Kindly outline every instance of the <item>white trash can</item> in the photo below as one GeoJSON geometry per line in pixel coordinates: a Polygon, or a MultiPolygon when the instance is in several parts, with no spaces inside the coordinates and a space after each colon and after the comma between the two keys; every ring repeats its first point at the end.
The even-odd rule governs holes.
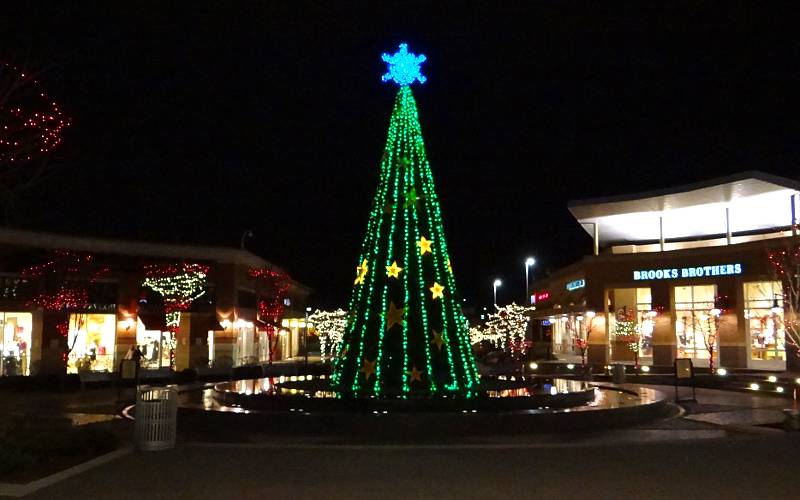
{"type": "Polygon", "coordinates": [[[142,386],[137,391],[135,414],[135,439],[137,448],[146,451],[152,451],[165,450],[174,448],[176,439],[177,391],[170,387],[156,387],[142,386]]]}

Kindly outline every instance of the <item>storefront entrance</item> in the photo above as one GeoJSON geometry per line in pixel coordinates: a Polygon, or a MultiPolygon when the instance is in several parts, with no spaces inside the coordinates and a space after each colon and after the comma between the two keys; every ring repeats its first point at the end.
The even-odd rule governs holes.
{"type": "Polygon", "coordinates": [[[0,350],[3,354],[0,358],[0,373],[3,376],[30,375],[30,357],[32,322],[32,314],[23,312],[0,312],[0,329],[2,333],[0,340],[0,350]]]}
{"type": "Polygon", "coordinates": [[[136,343],[142,353],[141,364],[141,368],[154,370],[164,368],[170,368],[171,333],[157,330],[146,330],[143,322],[139,318],[137,322],[136,343]]]}

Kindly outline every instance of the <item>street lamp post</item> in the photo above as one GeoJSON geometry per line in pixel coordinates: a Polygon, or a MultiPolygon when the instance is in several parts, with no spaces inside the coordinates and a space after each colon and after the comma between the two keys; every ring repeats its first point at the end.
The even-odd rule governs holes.
{"type": "Polygon", "coordinates": [[[308,363],[308,346],[309,324],[309,314],[313,308],[307,306],[305,313],[305,334],[304,338],[305,364],[307,367],[308,363]]]}
{"type": "Polygon", "coordinates": [[[493,292],[494,304],[496,307],[497,303],[497,288],[498,288],[502,285],[502,281],[499,279],[495,279],[493,283],[493,292]]]}
{"type": "Polygon", "coordinates": [[[529,270],[535,263],[535,259],[529,256],[525,261],[525,284],[526,288],[525,295],[523,303],[530,303],[529,294],[529,270]]]}

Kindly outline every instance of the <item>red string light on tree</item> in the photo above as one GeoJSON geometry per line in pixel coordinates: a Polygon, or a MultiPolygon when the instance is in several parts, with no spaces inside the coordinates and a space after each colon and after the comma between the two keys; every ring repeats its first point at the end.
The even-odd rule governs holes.
{"type": "Polygon", "coordinates": [[[62,142],[64,129],[70,125],[70,120],[61,110],[58,104],[46,94],[37,80],[23,70],[7,63],[0,63],[0,163],[16,164],[37,159],[48,154],[62,142]]]}
{"type": "Polygon", "coordinates": [[[34,286],[38,291],[30,302],[49,311],[59,311],[73,309],[85,309],[89,302],[89,286],[110,270],[109,266],[101,266],[96,263],[94,257],[90,254],[59,249],[53,251],[51,256],[47,262],[30,266],[22,270],[21,276],[33,282],[34,286]]]}
{"type": "Polygon", "coordinates": [[[254,279],[256,292],[258,299],[258,305],[259,315],[262,320],[269,321],[276,323],[280,320],[283,315],[285,308],[285,299],[292,279],[286,273],[265,268],[251,268],[248,272],[249,276],[254,279]]]}

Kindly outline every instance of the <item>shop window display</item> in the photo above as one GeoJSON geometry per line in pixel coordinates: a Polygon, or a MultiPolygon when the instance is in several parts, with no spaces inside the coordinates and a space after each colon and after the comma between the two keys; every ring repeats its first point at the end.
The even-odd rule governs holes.
{"type": "Polygon", "coordinates": [[[114,355],[116,331],[116,316],[112,314],[69,314],[68,341],[69,354],[67,360],[67,373],[77,373],[81,371],[101,371],[114,372],[114,355]]]}
{"type": "Polygon", "coordinates": [[[652,341],[654,325],[651,290],[648,286],[640,288],[622,288],[612,289],[609,296],[610,304],[609,325],[608,332],[617,332],[617,317],[620,311],[630,312],[635,311],[633,317],[636,321],[636,328],[639,335],[640,344],[639,357],[651,357],[653,348],[652,341]]]}
{"type": "Polygon", "coordinates": [[[32,314],[21,312],[0,312],[0,329],[2,336],[0,347],[2,354],[0,358],[0,373],[4,376],[30,375],[30,354],[32,323],[32,314]]]}
{"type": "Polygon", "coordinates": [[[744,315],[750,339],[751,351],[752,360],[786,360],[783,301],[783,290],[779,281],[765,281],[765,282],[744,283],[744,315]]]}
{"type": "Polygon", "coordinates": [[[234,324],[234,329],[236,336],[236,342],[234,346],[234,355],[233,357],[235,365],[245,365],[257,363],[259,359],[257,345],[255,339],[255,331],[253,323],[241,320],[237,320],[234,324]]]}
{"type": "Polygon", "coordinates": [[[712,311],[715,306],[716,285],[698,285],[696,286],[679,286],[674,288],[676,321],[675,326],[678,357],[688,357],[702,359],[709,359],[709,353],[706,346],[706,342],[716,342],[716,324],[712,311]]]}
{"type": "Polygon", "coordinates": [[[141,368],[151,369],[170,368],[170,344],[171,333],[157,330],[146,330],[142,321],[138,318],[137,322],[136,343],[142,355],[140,362],[141,368]]]}

